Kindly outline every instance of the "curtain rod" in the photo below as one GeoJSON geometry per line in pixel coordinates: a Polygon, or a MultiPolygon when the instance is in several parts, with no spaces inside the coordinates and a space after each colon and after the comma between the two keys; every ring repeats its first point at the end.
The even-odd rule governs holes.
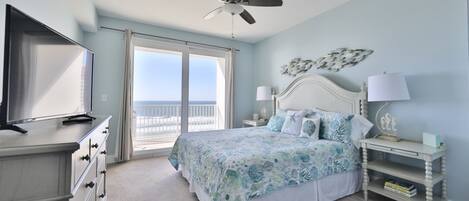
{"type": "MultiPolygon", "coordinates": [[[[139,35],[152,37],[166,40],[170,40],[185,43],[186,45],[189,44],[193,44],[203,46],[213,47],[221,49],[231,50],[232,49],[236,51],[240,51],[239,49],[231,48],[220,46],[209,44],[202,43],[189,41],[173,38],[161,36],[150,34],[132,31],[134,33],[139,35]]],[[[112,28],[113,27],[100,26],[100,28],[110,30],[122,32],[126,32],[125,31],[124,29],[112,28]]]]}

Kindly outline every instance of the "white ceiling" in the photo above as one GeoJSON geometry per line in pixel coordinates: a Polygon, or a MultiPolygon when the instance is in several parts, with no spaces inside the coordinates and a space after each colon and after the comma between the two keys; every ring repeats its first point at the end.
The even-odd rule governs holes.
{"type": "Polygon", "coordinates": [[[98,21],[95,7],[92,1],[93,0],[71,0],[70,2],[70,6],[74,15],[76,20],[83,30],[91,32],[95,32],[97,31],[98,21]]]}
{"type": "MultiPolygon", "coordinates": [[[[205,34],[227,38],[231,38],[231,15],[224,13],[210,20],[204,20],[203,18],[207,13],[224,4],[216,0],[94,0],[99,15],[140,22],[160,26],[186,31],[205,34]]],[[[257,23],[253,25],[246,24],[239,16],[235,17],[235,35],[238,40],[253,43],[273,35],[289,28],[306,20],[345,3],[350,0],[284,0],[284,7],[278,7],[269,8],[261,7],[245,7],[255,18],[257,23]]]]}

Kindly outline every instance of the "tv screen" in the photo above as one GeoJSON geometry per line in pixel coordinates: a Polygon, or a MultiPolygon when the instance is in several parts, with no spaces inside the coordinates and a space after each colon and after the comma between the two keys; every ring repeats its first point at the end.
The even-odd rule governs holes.
{"type": "Polygon", "coordinates": [[[2,123],[7,124],[19,123],[37,120],[84,114],[91,112],[92,82],[93,53],[75,42],[11,6],[7,5],[6,18],[4,75],[2,104],[1,109],[2,123]]]}

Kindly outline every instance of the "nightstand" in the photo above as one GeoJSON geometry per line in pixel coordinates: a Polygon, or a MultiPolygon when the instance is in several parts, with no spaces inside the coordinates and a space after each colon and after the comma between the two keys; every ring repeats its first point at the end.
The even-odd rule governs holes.
{"type": "Polygon", "coordinates": [[[418,201],[447,200],[447,183],[446,160],[446,145],[439,148],[431,147],[420,143],[403,140],[398,142],[394,142],[377,139],[366,139],[361,141],[361,143],[363,154],[363,188],[365,200],[366,201],[368,200],[368,190],[399,201],[418,201]],[[425,185],[425,193],[419,192],[415,197],[407,198],[396,193],[384,189],[384,181],[382,180],[370,181],[368,170],[372,170],[381,173],[402,179],[417,184],[425,185]],[[388,161],[386,159],[378,160],[368,161],[368,149],[386,154],[391,154],[425,161],[425,168],[418,168],[388,161]],[[433,187],[440,182],[442,182],[442,197],[433,196],[433,187]],[[432,164],[437,159],[441,160],[441,171],[439,172],[433,171],[432,164]]]}
{"type": "Polygon", "coordinates": [[[246,127],[256,127],[263,126],[267,125],[268,121],[266,120],[243,120],[243,126],[246,127]]]}

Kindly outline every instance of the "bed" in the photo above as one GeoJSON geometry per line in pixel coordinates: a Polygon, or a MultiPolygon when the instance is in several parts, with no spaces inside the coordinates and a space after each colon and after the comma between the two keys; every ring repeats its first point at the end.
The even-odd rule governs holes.
{"type": "MultiPolygon", "coordinates": [[[[312,141],[304,138],[294,137],[273,132],[264,127],[233,129],[182,134],[178,139],[169,158],[170,163],[177,169],[190,184],[189,190],[195,193],[200,201],[245,201],[249,200],[258,201],[278,201],[282,200],[299,201],[324,201],[335,200],[357,192],[361,188],[360,159],[359,151],[354,145],[327,140],[312,141]]],[[[364,88],[359,92],[345,90],[326,78],[316,74],[306,74],[295,79],[283,92],[276,96],[275,103],[275,110],[298,110],[316,108],[323,110],[366,116],[366,95],[364,88]]]]}

